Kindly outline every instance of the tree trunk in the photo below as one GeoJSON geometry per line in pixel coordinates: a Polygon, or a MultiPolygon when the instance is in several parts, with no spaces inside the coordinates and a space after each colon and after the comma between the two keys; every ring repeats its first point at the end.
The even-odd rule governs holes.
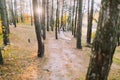
{"type": "MultiPolygon", "coordinates": [[[[70,31],[71,24],[72,20],[71,22],[72,18],[71,20],[72,14],[72,10],[71,5],[69,8],[69,13],[68,22],[68,26],[70,26],[69,29],[70,31]]],[[[70,4],[72,3],[72,0],[70,0],[70,4]]]]}
{"type": "Polygon", "coordinates": [[[117,28],[118,26],[117,33],[117,41],[118,41],[117,45],[120,46],[120,10],[119,12],[119,16],[117,22],[118,20],[118,23],[117,28]]]}
{"type": "Polygon", "coordinates": [[[22,6],[22,1],[20,1],[20,7],[21,5],[20,10],[21,8],[20,12],[21,10],[20,14],[20,18],[22,23],[24,23],[23,11],[22,7],[23,5],[22,6]]]}
{"type": "MultiPolygon", "coordinates": [[[[92,31],[92,27],[93,15],[94,2],[94,0],[92,0],[91,5],[91,11],[89,15],[89,7],[88,10],[88,20],[87,33],[87,44],[89,45],[91,42],[91,37],[92,31]]],[[[89,2],[89,1],[88,0],[88,2],[89,2]]]]}
{"type": "Polygon", "coordinates": [[[77,47],[78,49],[82,49],[81,42],[82,30],[82,0],[79,0],[79,6],[78,15],[78,19],[77,32],[77,47]]]}
{"type": "Polygon", "coordinates": [[[57,12],[58,16],[58,19],[57,17],[58,21],[57,23],[58,31],[59,33],[60,30],[60,24],[58,23],[60,23],[59,19],[60,15],[60,11],[59,7],[60,9],[59,1],[60,0],[58,0],[58,4],[57,2],[58,8],[58,14],[57,12]]]}
{"type": "Polygon", "coordinates": [[[54,2],[53,0],[52,1],[52,5],[51,18],[50,24],[51,26],[51,31],[53,31],[54,24],[54,20],[53,16],[54,10],[53,8],[54,4],[53,6],[54,2]]]}
{"type": "Polygon", "coordinates": [[[107,79],[110,69],[112,62],[113,56],[116,48],[117,38],[116,40],[117,33],[117,29],[116,31],[117,25],[118,11],[120,11],[120,7],[119,8],[118,10],[118,5],[120,6],[120,1],[118,0],[102,0],[102,5],[101,9],[98,23],[97,28],[95,39],[94,39],[92,47],[92,52],[89,65],[86,77],[86,80],[107,80],[107,79]]]}
{"type": "Polygon", "coordinates": [[[2,65],[3,64],[3,60],[1,48],[0,49],[0,65],[2,65]]]}
{"type": "Polygon", "coordinates": [[[43,38],[45,41],[46,37],[46,32],[45,19],[45,0],[43,0],[42,3],[42,11],[43,9],[42,18],[42,24],[43,34],[43,38]]]}
{"type": "Polygon", "coordinates": [[[32,12],[32,2],[30,0],[30,8],[31,20],[31,27],[33,25],[33,21],[32,12]]]}
{"type": "Polygon", "coordinates": [[[75,0],[74,1],[73,11],[72,18],[72,36],[74,33],[74,16],[75,4],[75,0]]]}
{"type": "Polygon", "coordinates": [[[13,4],[12,0],[11,0],[12,10],[11,8],[12,14],[12,21],[14,25],[14,27],[16,27],[16,23],[15,16],[13,8],[13,4]]]}
{"type": "Polygon", "coordinates": [[[49,31],[49,0],[47,0],[47,31],[49,31]]]}
{"type": "Polygon", "coordinates": [[[76,37],[76,29],[77,25],[76,27],[77,22],[77,18],[78,10],[78,0],[77,1],[76,8],[75,19],[75,24],[74,33],[74,37],[76,37]]]}
{"type": "Polygon", "coordinates": [[[10,44],[9,37],[9,31],[10,33],[9,28],[8,15],[7,13],[6,4],[5,0],[0,0],[0,7],[1,15],[2,25],[3,37],[3,41],[4,45],[6,45],[10,44]]]}
{"type": "Polygon", "coordinates": [[[14,0],[14,4],[15,14],[15,20],[18,24],[18,19],[17,8],[17,2],[18,1],[14,0]]]}
{"type": "Polygon", "coordinates": [[[63,27],[63,18],[64,6],[64,0],[63,1],[62,8],[61,19],[61,27],[63,27]]]}
{"type": "Polygon", "coordinates": [[[59,5],[58,1],[59,0],[57,0],[57,4],[56,15],[56,21],[55,34],[55,38],[58,39],[58,17],[59,19],[58,12],[58,3],[59,5]]]}
{"type": "Polygon", "coordinates": [[[37,38],[38,46],[38,57],[43,57],[44,55],[44,45],[41,35],[41,30],[39,18],[39,14],[36,10],[38,9],[38,4],[37,0],[32,0],[33,2],[33,7],[34,19],[35,29],[37,38]]]}
{"type": "Polygon", "coordinates": [[[8,6],[8,17],[9,23],[11,26],[12,21],[12,17],[11,10],[11,2],[9,1],[7,2],[8,6]]]}

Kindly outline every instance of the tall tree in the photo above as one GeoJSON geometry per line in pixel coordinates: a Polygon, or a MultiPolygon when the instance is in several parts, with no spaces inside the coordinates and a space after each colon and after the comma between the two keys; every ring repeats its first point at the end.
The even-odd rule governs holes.
{"type": "Polygon", "coordinates": [[[77,31],[77,47],[78,49],[82,49],[81,41],[82,31],[82,0],[79,0],[79,7],[78,14],[78,18],[77,31]]]}
{"type": "Polygon", "coordinates": [[[117,43],[119,47],[120,45],[120,10],[119,12],[118,23],[117,27],[118,25],[117,29],[118,27],[117,32],[117,39],[118,43],[117,43]]]}
{"type": "Polygon", "coordinates": [[[1,48],[0,49],[0,65],[3,64],[3,60],[1,48]]]}
{"type": "MultiPolygon", "coordinates": [[[[87,44],[89,45],[91,42],[91,37],[92,31],[92,27],[93,15],[94,4],[94,0],[90,0],[93,1],[91,3],[91,10],[89,15],[89,4],[88,6],[88,19],[87,32],[87,44]]],[[[89,1],[89,0],[88,1],[88,5],[89,3],[89,1]]]]}
{"type": "Polygon", "coordinates": [[[60,29],[60,19],[59,21],[60,13],[60,1],[58,0],[58,4],[57,2],[58,8],[58,13],[56,14],[58,14],[57,18],[58,20],[57,24],[58,30],[59,33],[60,29]]]}
{"type": "Polygon", "coordinates": [[[14,11],[13,6],[14,8],[13,4],[13,0],[11,0],[11,7],[12,5],[11,9],[12,17],[12,21],[15,27],[16,27],[16,21],[14,11]]]}
{"type": "Polygon", "coordinates": [[[30,8],[31,20],[31,27],[33,24],[33,20],[32,9],[32,2],[30,0],[30,8]]]}
{"type": "Polygon", "coordinates": [[[54,23],[53,12],[54,14],[54,0],[52,0],[52,4],[51,15],[51,22],[50,20],[51,31],[53,31],[54,23]]]}
{"type": "Polygon", "coordinates": [[[47,31],[49,31],[49,0],[47,0],[47,31]]]}
{"type": "Polygon", "coordinates": [[[78,0],[77,1],[76,7],[75,18],[75,22],[74,33],[74,37],[76,37],[76,30],[77,26],[76,23],[77,25],[77,20],[78,8],[78,0]]]}
{"type": "MultiPolygon", "coordinates": [[[[72,6],[70,5],[69,8],[69,12],[68,23],[71,28],[72,26],[71,27],[72,23],[72,6]]],[[[71,4],[72,4],[72,0],[70,0],[70,4],[71,4]]]]}
{"type": "Polygon", "coordinates": [[[62,6],[61,17],[61,28],[63,25],[63,18],[64,6],[64,0],[62,0],[62,6]]]}
{"type": "Polygon", "coordinates": [[[41,22],[43,23],[41,23],[43,31],[43,38],[45,41],[46,37],[46,32],[45,19],[45,0],[42,0],[42,11],[41,22]]]}
{"type": "Polygon", "coordinates": [[[75,0],[74,1],[73,10],[72,14],[73,12],[72,17],[73,15],[72,20],[72,36],[74,33],[74,18],[75,6],[75,0]]]}
{"type": "Polygon", "coordinates": [[[17,2],[18,1],[14,0],[14,6],[15,12],[14,10],[15,14],[15,19],[18,24],[18,18],[17,7],[17,2]]]}
{"type": "Polygon", "coordinates": [[[9,24],[13,23],[12,16],[12,8],[11,1],[7,1],[8,7],[8,14],[9,24]]]}
{"type": "Polygon", "coordinates": [[[117,33],[116,35],[117,31],[116,29],[117,27],[117,20],[119,19],[117,19],[119,15],[118,16],[120,9],[120,7],[117,6],[120,5],[120,0],[102,0],[101,5],[102,3],[101,11],[100,9],[99,19],[97,27],[96,35],[94,41],[93,40],[92,51],[90,61],[90,62],[87,73],[86,78],[86,80],[107,80],[107,79],[110,69],[112,63],[112,59],[116,48],[117,38],[116,40],[117,33]]]}
{"type": "Polygon", "coordinates": [[[32,0],[33,6],[34,19],[35,29],[36,34],[37,38],[38,46],[38,57],[43,57],[44,55],[44,45],[41,35],[41,29],[39,17],[39,13],[37,11],[39,3],[38,4],[37,0],[32,0]]]}
{"type": "Polygon", "coordinates": [[[22,0],[20,0],[20,17],[22,24],[24,22],[23,11],[23,7],[22,0]]]}
{"type": "Polygon", "coordinates": [[[59,1],[57,0],[57,4],[56,15],[56,20],[55,33],[55,38],[58,39],[58,24],[59,26],[58,22],[59,18],[58,11],[58,7],[59,1]]]}
{"type": "Polygon", "coordinates": [[[8,17],[6,5],[6,1],[4,0],[0,0],[0,9],[1,15],[2,25],[3,37],[3,41],[4,45],[6,45],[10,44],[9,37],[9,26],[8,17]]]}

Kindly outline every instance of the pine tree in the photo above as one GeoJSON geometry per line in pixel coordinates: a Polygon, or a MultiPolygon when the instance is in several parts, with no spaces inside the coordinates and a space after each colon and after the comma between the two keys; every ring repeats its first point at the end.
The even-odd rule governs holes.
{"type": "Polygon", "coordinates": [[[120,9],[120,7],[118,10],[118,5],[120,5],[120,1],[118,0],[102,0],[101,5],[102,3],[101,11],[100,9],[99,19],[97,27],[96,35],[94,41],[93,40],[92,51],[90,61],[86,77],[86,80],[107,80],[107,79],[110,69],[112,62],[113,57],[116,47],[117,41],[116,37],[117,39],[117,30],[116,30],[118,22],[117,24],[117,22],[119,15],[118,16],[120,9]]]}
{"type": "Polygon", "coordinates": [[[4,0],[0,0],[0,9],[1,15],[2,25],[3,37],[3,41],[4,45],[6,45],[10,44],[9,37],[9,31],[10,33],[9,26],[8,17],[6,5],[6,1],[4,0]]]}
{"type": "Polygon", "coordinates": [[[77,31],[77,47],[78,49],[82,49],[81,41],[82,31],[82,0],[79,0],[79,7],[78,14],[78,18],[77,31]]]}
{"type": "Polygon", "coordinates": [[[34,19],[35,29],[37,38],[38,46],[38,57],[43,57],[44,55],[44,45],[41,34],[41,29],[39,17],[39,13],[36,11],[38,8],[39,2],[38,4],[37,0],[32,0],[33,2],[33,7],[34,19]]]}

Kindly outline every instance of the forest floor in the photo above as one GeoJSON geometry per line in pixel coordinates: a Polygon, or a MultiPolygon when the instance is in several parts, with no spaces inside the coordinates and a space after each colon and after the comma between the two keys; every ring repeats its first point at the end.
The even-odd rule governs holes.
{"type": "MultiPolygon", "coordinates": [[[[11,32],[10,37],[11,45],[7,46],[3,51],[4,65],[0,65],[0,80],[85,80],[85,77],[89,63],[90,53],[90,48],[85,47],[85,31],[83,34],[82,46],[83,46],[82,50],[77,49],[76,46],[76,39],[72,37],[71,32],[64,32],[65,36],[71,39],[72,40],[62,39],[61,38],[57,40],[55,38],[54,32],[51,31],[47,32],[47,38],[44,43],[45,43],[45,54],[44,58],[38,58],[37,55],[37,42],[34,28],[35,27],[26,25],[27,26],[20,25],[16,28],[15,29],[12,25],[10,28],[11,32]],[[30,39],[30,42],[28,42],[28,39],[30,39]]],[[[115,53],[109,77],[109,80],[120,80],[120,47],[117,47],[116,53],[115,53]]]]}

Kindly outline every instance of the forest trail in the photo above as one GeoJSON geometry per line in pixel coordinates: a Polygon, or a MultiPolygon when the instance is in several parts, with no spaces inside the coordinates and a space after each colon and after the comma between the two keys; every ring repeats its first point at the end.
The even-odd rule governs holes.
{"type": "MultiPolygon", "coordinates": [[[[1,77],[0,75],[0,80],[85,80],[85,76],[87,71],[87,69],[89,62],[90,48],[84,47],[82,50],[76,49],[76,39],[72,37],[71,32],[64,32],[65,36],[66,37],[71,39],[72,40],[63,39],[59,38],[58,40],[55,39],[55,35],[54,32],[51,31],[47,32],[47,38],[44,43],[45,43],[45,54],[44,58],[38,58],[37,55],[37,42],[35,33],[34,26],[26,26],[20,25],[16,28],[15,29],[12,25],[10,28],[11,32],[10,36],[11,44],[10,48],[12,48],[9,53],[10,56],[4,59],[5,63],[2,67],[0,65],[0,68],[4,68],[2,69],[6,71],[6,73],[3,73],[1,77]],[[31,41],[28,41],[29,40],[31,41]]],[[[112,73],[116,73],[119,68],[120,71],[120,67],[114,64],[113,67],[112,71],[117,71],[112,73]]],[[[84,35],[83,37],[85,37],[84,35]]]]}
{"type": "Polygon", "coordinates": [[[29,65],[23,72],[21,76],[22,79],[28,80],[78,80],[81,78],[85,78],[82,76],[85,76],[87,70],[88,60],[89,62],[88,56],[85,52],[84,54],[84,50],[79,50],[75,48],[75,40],[72,36],[70,32],[64,32],[66,37],[67,37],[73,40],[61,39],[61,38],[57,40],[55,39],[54,32],[47,32],[47,38],[45,41],[45,57],[41,59],[37,58],[37,45],[36,36],[34,31],[35,31],[33,26],[29,27],[19,27],[15,28],[11,27],[11,34],[17,37],[14,40],[12,35],[12,38],[12,44],[17,46],[20,48],[28,50],[25,55],[27,57],[33,58],[33,60],[31,59],[30,58],[31,62],[26,64],[30,64],[29,65]],[[30,39],[30,43],[29,44],[28,39],[30,39]],[[43,64],[43,65],[41,64],[42,62],[43,64]],[[30,52],[32,53],[27,53],[30,52]]]}
{"type": "Polygon", "coordinates": [[[84,77],[86,72],[86,67],[84,66],[86,66],[84,62],[88,62],[88,60],[86,60],[86,55],[80,50],[75,49],[75,44],[71,41],[74,41],[69,32],[68,31],[68,35],[67,32],[64,32],[66,37],[68,37],[72,39],[72,40],[63,39],[55,40],[54,36],[52,35],[53,36],[49,37],[49,40],[47,45],[48,45],[47,47],[49,52],[49,56],[48,60],[49,58],[47,65],[46,64],[45,69],[49,70],[50,72],[50,80],[79,80],[81,75],[82,78],[84,74],[84,77]]]}

